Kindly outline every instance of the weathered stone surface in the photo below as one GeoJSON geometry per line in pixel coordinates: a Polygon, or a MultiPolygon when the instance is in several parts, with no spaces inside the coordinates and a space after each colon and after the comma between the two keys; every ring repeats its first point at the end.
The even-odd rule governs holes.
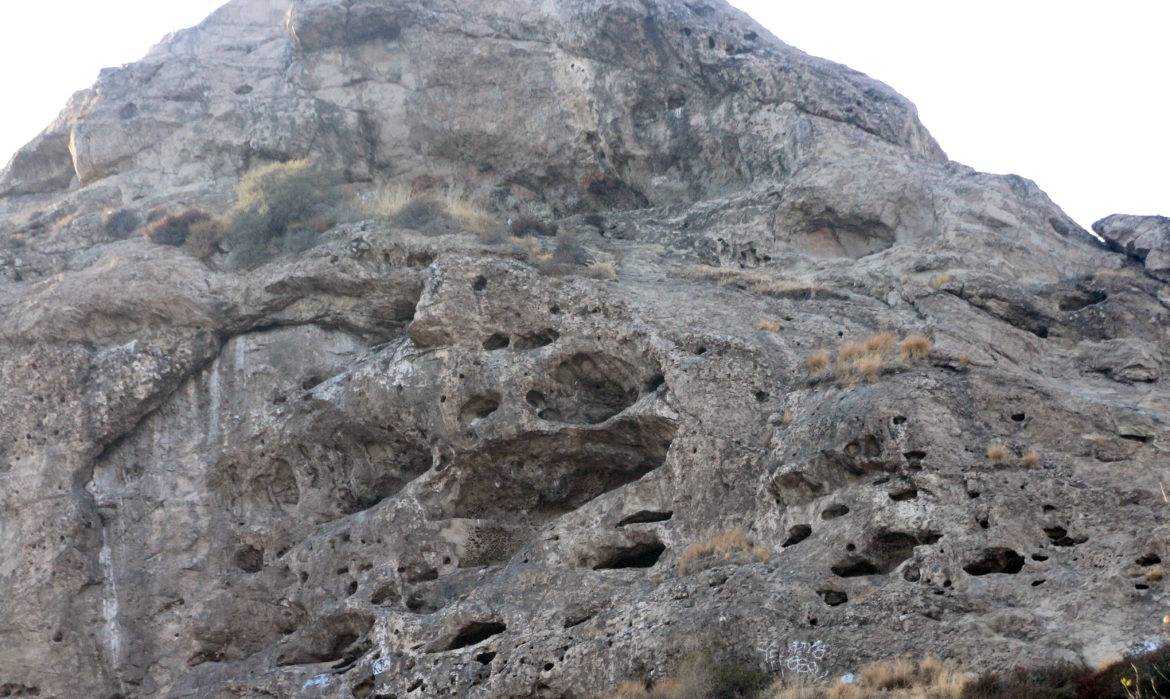
{"type": "Polygon", "coordinates": [[[1103,238],[1112,249],[1119,251],[1141,262],[1150,274],[1163,281],[1170,281],[1170,218],[1159,216],[1139,216],[1115,214],[1105,218],[1093,224],[1094,231],[1103,238]]]}
{"type": "Polygon", "coordinates": [[[945,653],[982,669],[1056,658],[1096,661],[1161,635],[1167,534],[1163,491],[1170,399],[1163,381],[1170,302],[1157,270],[1157,225],[1115,222],[1108,235],[1127,255],[1099,244],[1026,179],[983,174],[947,160],[901,96],[862,75],[792,49],[722,2],[234,0],[199,27],[171,36],[139,63],[103,73],[0,177],[0,443],[0,684],[47,696],[597,696],[627,678],[658,677],[705,644],[765,664],[777,642],[824,640],[834,674],[889,655],[945,653]],[[239,174],[258,161],[307,156],[343,171],[352,184],[461,176],[496,194],[501,218],[535,206],[577,237],[588,258],[615,263],[616,280],[529,264],[524,254],[451,227],[419,230],[374,219],[333,227],[314,248],[238,273],[109,230],[107,211],[226,205],[239,174]],[[918,360],[888,359],[868,381],[839,381],[804,366],[813,351],[879,333],[929,335],[934,345],[918,360]],[[683,562],[690,545],[739,527],[757,551],[683,562]],[[989,445],[1004,444],[1007,458],[988,459],[989,445]]]}

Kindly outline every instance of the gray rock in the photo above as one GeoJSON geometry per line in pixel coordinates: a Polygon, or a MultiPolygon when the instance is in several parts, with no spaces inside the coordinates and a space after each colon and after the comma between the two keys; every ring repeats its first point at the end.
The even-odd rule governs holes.
{"type": "Polygon", "coordinates": [[[172,35],[140,62],[106,72],[0,175],[0,449],[0,683],[8,692],[54,696],[599,696],[626,679],[662,678],[697,649],[771,668],[790,641],[823,641],[831,650],[823,664],[836,676],[891,655],[947,654],[977,671],[1055,659],[1098,661],[1158,636],[1167,599],[1159,561],[1168,555],[1162,475],[1170,397],[1161,376],[1170,317],[1164,286],[1076,225],[1033,183],[949,163],[904,98],[865,76],[790,48],[723,2],[234,0],[198,27],[172,35]],[[106,213],[195,206],[222,211],[240,174],[256,162],[305,156],[341,171],[356,191],[384,182],[459,176],[494,194],[500,218],[539,213],[575,235],[579,250],[549,261],[442,220],[415,231],[400,221],[351,221],[246,273],[108,230],[106,213]],[[883,360],[865,377],[807,366],[816,351],[871,337],[883,360]],[[614,263],[613,279],[575,265],[580,258],[614,263]],[[927,335],[916,356],[900,356],[898,340],[927,335]]]}
{"type": "Polygon", "coordinates": [[[1139,216],[1115,214],[1107,217],[1093,224],[1094,231],[1106,241],[1110,248],[1121,252],[1141,262],[1150,274],[1163,281],[1170,281],[1170,218],[1159,216],[1139,216]]]}

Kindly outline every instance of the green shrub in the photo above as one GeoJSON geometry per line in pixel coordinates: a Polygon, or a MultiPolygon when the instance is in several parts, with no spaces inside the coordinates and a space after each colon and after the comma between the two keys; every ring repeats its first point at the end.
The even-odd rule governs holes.
{"type": "Polygon", "coordinates": [[[229,214],[225,239],[229,253],[229,266],[248,269],[257,266],[282,250],[291,249],[302,250],[308,248],[309,232],[321,233],[333,225],[333,213],[342,198],[335,179],[305,161],[299,160],[261,166],[246,173],[237,186],[237,203],[229,214]],[[291,234],[297,239],[290,244],[284,239],[291,234]]]}
{"type": "Polygon", "coordinates": [[[771,684],[771,679],[768,674],[756,668],[742,664],[723,664],[712,667],[707,678],[707,699],[739,699],[756,697],[771,684]]]}
{"type": "Polygon", "coordinates": [[[205,212],[195,209],[189,209],[177,214],[167,214],[151,220],[143,231],[144,237],[152,243],[163,245],[180,246],[184,244],[193,226],[210,220],[211,216],[205,212]]]}

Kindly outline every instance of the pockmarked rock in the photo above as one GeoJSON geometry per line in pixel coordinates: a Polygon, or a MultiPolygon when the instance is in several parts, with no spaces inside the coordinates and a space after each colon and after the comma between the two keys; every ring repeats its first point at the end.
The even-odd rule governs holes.
{"type": "Polygon", "coordinates": [[[232,0],[197,27],[171,34],[140,61],[104,72],[0,172],[0,585],[0,691],[13,696],[586,697],[669,675],[697,650],[773,672],[791,657],[814,678],[846,677],[872,659],[945,654],[978,671],[1059,660],[1098,662],[1165,634],[1167,387],[1166,219],[1110,216],[1089,234],[1026,178],[985,174],[948,160],[904,97],[860,73],[791,48],[721,0],[610,1],[232,0]],[[337,179],[339,205],[277,235],[241,265],[238,239],[197,239],[192,224],[228,225],[242,176],[301,159],[337,179]],[[192,209],[180,232],[149,241],[142,231],[192,209]]]}

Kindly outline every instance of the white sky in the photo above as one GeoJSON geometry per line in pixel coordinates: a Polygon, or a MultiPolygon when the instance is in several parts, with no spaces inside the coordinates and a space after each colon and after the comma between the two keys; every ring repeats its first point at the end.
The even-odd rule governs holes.
{"type": "MultiPolygon", "coordinates": [[[[731,0],[788,44],[855,68],[887,83],[917,104],[920,116],[950,157],[985,171],[1020,174],[1033,179],[1084,226],[1111,212],[1170,215],[1170,2],[1162,0],[982,0],[974,3],[910,0],[731,0]]],[[[0,92],[6,103],[0,111],[0,162],[54,119],[72,92],[92,84],[100,67],[134,61],[167,32],[195,23],[225,0],[0,0],[0,92]]]]}

